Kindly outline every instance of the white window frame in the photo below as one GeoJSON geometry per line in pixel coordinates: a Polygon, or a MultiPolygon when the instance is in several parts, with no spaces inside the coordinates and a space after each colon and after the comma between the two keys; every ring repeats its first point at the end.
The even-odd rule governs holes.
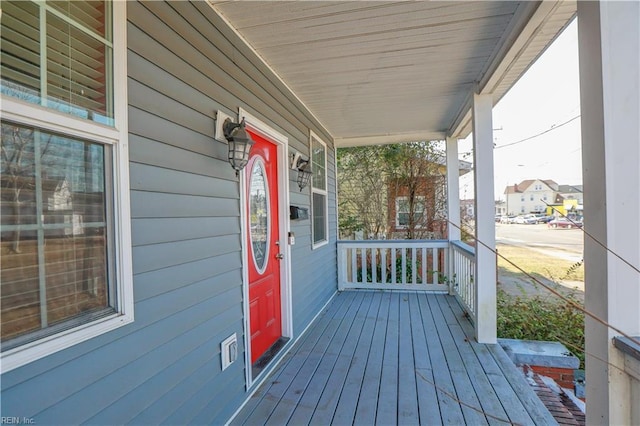
{"type": "Polygon", "coordinates": [[[127,66],[127,37],[126,2],[113,1],[112,5],[113,39],[113,79],[114,123],[113,127],[90,121],[7,96],[0,95],[0,111],[3,120],[14,122],[21,125],[30,126],[111,146],[113,155],[112,184],[114,254],[116,289],[116,312],[103,318],[66,330],[42,338],[1,353],[1,373],[4,373],[130,323],[134,321],[134,306],[129,189],[127,66]]]}
{"type": "Polygon", "coordinates": [[[309,159],[313,169],[312,153],[313,155],[313,141],[314,139],[324,147],[324,173],[325,189],[314,188],[312,177],[311,182],[311,226],[312,230],[311,235],[312,249],[316,249],[328,244],[329,240],[328,200],[328,188],[329,186],[327,169],[328,159],[328,152],[327,143],[326,143],[312,131],[310,131],[309,145],[310,153],[309,159]],[[313,201],[313,194],[319,194],[325,197],[324,209],[325,225],[325,239],[315,243],[314,224],[314,219],[313,214],[314,210],[313,201]]]}
{"type": "MultiPolygon", "coordinates": [[[[400,214],[399,209],[399,201],[408,201],[410,197],[406,196],[397,196],[395,199],[395,229],[407,229],[409,225],[400,225],[399,214],[400,214]]],[[[420,200],[422,202],[423,208],[422,214],[425,215],[427,207],[426,204],[426,196],[415,196],[416,200],[420,200]]],[[[417,224],[414,228],[419,229],[424,228],[423,224],[417,224]]],[[[467,215],[473,215],[468,206],[466,210],[467,215]]]]}

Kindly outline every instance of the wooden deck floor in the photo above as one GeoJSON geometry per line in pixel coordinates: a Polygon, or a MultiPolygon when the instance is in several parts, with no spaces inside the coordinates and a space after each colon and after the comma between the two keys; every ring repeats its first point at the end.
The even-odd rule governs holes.
{"type": "Polygon", "coordinates": [[[314,424],[321,425],[470,424],[552,424],[556,422],[499,346],[478,344],[473,339],[473,329],[454,298],[446,295],[392,292],[348,291],[338,294],[316,322],[292,349],[279,366],[232,421],[232,425],[299,425],[314,424]]]}

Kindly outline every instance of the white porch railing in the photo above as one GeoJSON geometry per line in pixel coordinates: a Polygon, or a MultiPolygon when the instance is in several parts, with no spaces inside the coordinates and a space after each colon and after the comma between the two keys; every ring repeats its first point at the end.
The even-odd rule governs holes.
{"type": "Polygon", "coordinates": [[[473,322],[476,323],[476,310],[475,253],[474,248],[460,241],[431,240],[362,240],[360,241],[338,241],[338,290],[353,289],[412,290],[447,292],[454,294],[473,322]]]}
{"type": "Polygon", "coordinates": [[[451,280],[450,280],[453,293],[467,312],[475,325],[476,322],[476,283],[474,279],[475,271],[475,251],[473,247],[460,241],[451,241],[450,245],[451,249],[451,261],[452,265],[451,280]]]}
{"type": "Polygon", "coordinates": [[[338,254],[338,285],[340,290],[349,289],[366,289],[421,290],[445,292],[449,291],[448,264],[449,242],[444,240],[365,240],[361,241],[341,241],[337,242],[338,254]]]}

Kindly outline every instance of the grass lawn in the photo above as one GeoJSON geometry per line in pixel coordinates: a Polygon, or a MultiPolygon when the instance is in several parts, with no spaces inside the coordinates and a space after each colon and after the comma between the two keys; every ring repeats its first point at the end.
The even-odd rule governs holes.
{"type": "MultiPolygon", "coordinates": [[[[502,258],[498,257],[498,266],[499,282],[497,302],[497,327],[498,337],[529,340],[558,341],[563,344],[580,359],[582,367],[584,367],[584,314],[569,303],[554,295],[532,280],[502,258]]],[[[497,247],[499,253],[542,282],[579,304],[583,302],[583,294],[559,284],[564,282],[571,285],[584,280],[584,268],[582,264],[576,266],[570,261],[561,259],[524,247],[501,245],[497,247]]]]}
{"type": "Polygon", "coordinates": [[[573,281],[584,281],[584,267],[582,264],[576,265],[570,261],[550,256],[528,248],[508,245],[498,245],[498,267],[508,272],[516,274],[522,273],[500,256],[503,256],[518,266],[523,270],[537,278],[543,277],[549,280],[557,282],[566,280],[573,281]]]}

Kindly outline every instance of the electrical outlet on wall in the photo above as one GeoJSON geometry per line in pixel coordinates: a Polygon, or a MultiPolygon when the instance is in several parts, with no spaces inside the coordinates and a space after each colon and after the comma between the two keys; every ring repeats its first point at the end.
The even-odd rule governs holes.
{"type": "Polygon", "coordinates": [[[221,343],[221,356],[222,370],[224,370],[228,367],[237,359],[238,355],[238,347],[236,333],[230,336],[221,343]]]}

